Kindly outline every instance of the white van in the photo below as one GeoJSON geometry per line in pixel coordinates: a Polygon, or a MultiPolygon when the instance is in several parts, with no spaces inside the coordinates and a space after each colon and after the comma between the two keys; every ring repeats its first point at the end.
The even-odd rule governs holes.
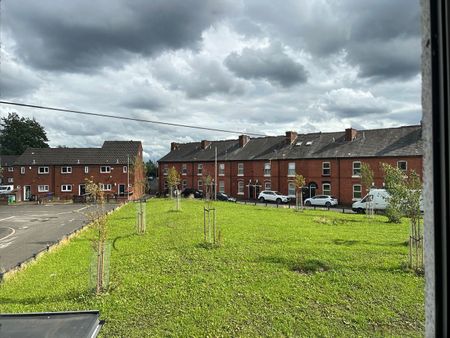
{"type": "Polygon", "coordinates": [[[385,210],[389,202],[389,198],[390,196],[388,192],[384,189],[371,189],[367,195],[362,199],[353,203],[352,208],[353,211],[359,213],[364,213],[366,209],[369,202],[371,202],[371,207],[375,210],[385,210]]]}
{"type": "MultiPolygon", "coordinates": [[[[385,211],[389,203],[390,194],[384,189],[371,189],[369,192],[362,200],[354,202],[352,205],[352,211],[359,213],[364,213],[366,209],[368,203],[371,202],[371,206],[374,210],[378,210],[385,211]]],[[[421,195],[420,200],[420,211],[423,212],[423,199],[421,195]]]]}
{"type": "Polygon", "coordinates": [[[7,194],[11,193],[14,189],[14,186],[12,185],[0,185],[0,194],[7,194]]]}

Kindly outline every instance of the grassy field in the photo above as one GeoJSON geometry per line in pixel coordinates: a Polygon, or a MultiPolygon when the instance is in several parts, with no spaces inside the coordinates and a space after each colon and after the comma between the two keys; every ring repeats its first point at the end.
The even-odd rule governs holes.
{"type": "Polygon", "coordinates": [[[89,267],[92,256],[90,238],[93,234],[88,231],[11,278],[0,287],[0,312],[25,312],[99,309],[106,323],[102,331],[102,337],[188,336],[423,336],[424,320],[424,278],[406,270],[408,224],[388,224],[381,215],[369,220],[365,216],[313,210],[299,213],[292,210],[217,203],[217,222],[222,232],[222,246],[215,248],[203,246],[203,202],[182,200],[182,212],[173,212],[174,201],[152,200],[147,203],[147,231],[145,235],[135,235],[135,205],[129,204],[111,216],[109,222],[109,238],[115,242],[111,253],[110,290],[102,296],[94,296],[89,288],[89,267]]]}

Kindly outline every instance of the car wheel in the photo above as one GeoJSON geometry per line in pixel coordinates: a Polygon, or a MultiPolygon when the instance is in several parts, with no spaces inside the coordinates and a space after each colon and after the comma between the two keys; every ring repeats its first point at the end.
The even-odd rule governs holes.
{"type": "Polygon", "coordinates": [[[358,208],[357,211],[358,214],[364,214],[365,212],[362,208],[358,208]]]}
{"type": "Polygon", "coordinates": [[[264,197],[260,197],[259,200],[261,203],[264,203],[265,201],[264,197]]]}
{"type": "Polygon", "coordinates": [[[279,198],[277,198],[276,201],[277,204],[281,204],[281,199],[279,198]]]}
{"type": "Polygon", "coordinates": [[[328,200],[325,204],[325,205],[328,209],[331,205],[331,204],[328,200]]]}
{"type": "Polygon", "coordinates": [[[307,206],[311,206],[311,202],[310,201],[306,201],[305,204],[307,206]]]}

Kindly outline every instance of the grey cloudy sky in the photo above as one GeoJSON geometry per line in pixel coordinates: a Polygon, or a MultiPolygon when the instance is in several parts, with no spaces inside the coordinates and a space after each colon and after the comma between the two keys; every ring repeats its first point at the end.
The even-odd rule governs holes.
{"type": "MultiPolygon", "coordinates": [[[[365,129],[417,124],[421,118],[420,93],[420,9],[418,0],[303,0],[266,1],[260,0],[152,0],[73,0],[2,0],[0,36],[1,38],[0,99],[109,114],[274,135],[293,130],[303,133],[317,131],[338,131],[351,126],[365,129]]],[[[143,140],[146,158],[158,159],[167,152],[172,141],[182,142],[231,138],[237,135],[162,126],[0,106],[0,115],[5,116],[13,110],[23,116],[34,117],[46,128],[52,146],[63,145],[74,147],[99,146],[106,139],[143,140]]]]}

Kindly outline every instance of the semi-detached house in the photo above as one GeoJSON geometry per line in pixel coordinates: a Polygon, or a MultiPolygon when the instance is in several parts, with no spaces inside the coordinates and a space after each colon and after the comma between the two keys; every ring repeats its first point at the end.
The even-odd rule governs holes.
{"type": "Polygon", "coordinates": [[[85,195],[86,179],[90,179],[99,184],[106,195],[124,197],[132,194],[132,198],[139,198],[144,193],[142,184],[144,177],[143,166],[137,166],[133,163],[142,162],[142,143],[138,141],[104,141],[102,148],[29,148],[21,155],[16,158],[13,165],[13,181],[5,184],[13,184],[16,191],[16,200],[20,201],[33,199],[37,197],[54,196],[60,199],[70,199],[75,195],[85,195]]]}
{"type": "Polygon", "coordinates": [[[295,198],[295,174],[302,174],[306,179],[306,186],[303,190],[304,198],[320,194],[328,194],[336,196],[341,204],[348,205],[363,196],[367,188],[362,185],[360,175],[362,162],[368,163],[374,172],[374,187],[384,187],[384,181],[381,163],[388,163],[405,171],[412,169],[422,176],[422,135],[420,124],[395,128],[360,130],[350,128],[340,132],[322,132],[302,134],[290,131],[281,136],[251,138],[242,134],[239,139],[185,143],[172,143],[170,152],[159,160],[160,193],[167,189],[167,176],[169,168],[175,167],[181,175],[181,188],[195,188],[204,191],[205,179],[208,175],[215,178],[215,153],[217,148],[217,190],[241,199],[255,199],[261,190],[275,190],[295,198]]]}

